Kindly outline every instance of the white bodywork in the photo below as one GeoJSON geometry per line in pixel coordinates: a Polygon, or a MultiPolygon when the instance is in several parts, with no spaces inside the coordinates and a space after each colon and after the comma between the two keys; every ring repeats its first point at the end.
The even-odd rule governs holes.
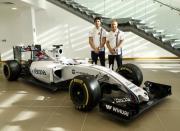
{"type": "Polygon", "coordinates": [[[144,101],[148,101],[150,99],[149,98],[146,91],[139,87],[134,84],[126,79],[122,76],[108,68],[96,65],[89,64],[85,62],[73,60],[74,59],[65,59],[67,60],[59,61],[38,61],[32,62],[30,69],[30,71],[33,76],[34,77],[39,80],[46,83],[58,83],[63,81],[72,79],[76,76],[78,75],[82,75],[86,74],[95,76],[99,81],[104,75],[107,79],[106,82],[112,84],[118,84],[124,87],[128,90],[132,92],[138,99],[139,103],[140,103],[144,101]],[[60,72],[58,73],[62,75],[56,75],[55,71],[56,72],[60,72]]]}

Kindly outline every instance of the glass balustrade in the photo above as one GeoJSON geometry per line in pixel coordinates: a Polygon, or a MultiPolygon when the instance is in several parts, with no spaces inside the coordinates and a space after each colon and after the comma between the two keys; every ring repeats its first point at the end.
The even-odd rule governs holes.
{"type": "Polygon", "coordinates": [[[164,33],[174,37],[180,39],[180,6],[178,9],[177,5],[180,5],[180,3],[178,0],[163,0],[163,3],[162,0],[73,0],[80,4],[96,12],[101,14],[106,17],[115,18],[125,18],[130,17],[141,20],[146,23],[147,23],[148,26],[153,27],[157,30],[163,31],[164,33]]]}

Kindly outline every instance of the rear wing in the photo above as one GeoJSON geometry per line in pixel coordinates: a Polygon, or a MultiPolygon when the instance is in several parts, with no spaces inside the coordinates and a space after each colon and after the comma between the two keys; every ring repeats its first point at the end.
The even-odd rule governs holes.
{"type": "Polygon", "coordinates": [[[34,60],[35,56],[36,53],[40,51],[41,51],[41,45],[34,45],[30,46],[14,46],[13,49],[14,60],[18,61],[19,62],[23,61],[22,60],[22,53],[25,52],[30,52],[30,58],[28,59],[33,60],[34,60]]]}

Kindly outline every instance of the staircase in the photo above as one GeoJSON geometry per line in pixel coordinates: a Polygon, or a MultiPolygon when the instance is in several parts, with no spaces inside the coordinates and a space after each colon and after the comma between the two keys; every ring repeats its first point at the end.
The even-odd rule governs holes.
{"type": "MultiPolygon", "coordinates": [[[[117,27],[124,31],[130,31],[143,38],[149,41],[166,50],[174,54],[179,57],[180,57],[180,40],[173,38],[173,35],[171,35],[165,34],[163,30],[157,30],[153,28],[155,27],[149,26],[147,24],[140,20],[131,18],[118,18],[120,19],[116,19],[120,25],[117,27]]],[[[102,27],[106,29],[108,31],[110,30],[111,18],[103,17],[102,15],[95,12],[87,8],[72,0],[46,0],[70,12],[74,14],[91,23],[94,23],[94,18],[97,17],[97,16],[102,18],[102,27]]]]}

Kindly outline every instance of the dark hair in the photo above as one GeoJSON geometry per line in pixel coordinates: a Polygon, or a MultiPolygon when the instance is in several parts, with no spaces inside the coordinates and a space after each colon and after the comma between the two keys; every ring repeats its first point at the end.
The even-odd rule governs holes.
{"type": "Polygon", "coordinates": [[[98,20],[102,21],[101,20],[101,18],[100,17],[96,17],[95,19],[94,17],[94,22],[96,22],[98,20]]]}

